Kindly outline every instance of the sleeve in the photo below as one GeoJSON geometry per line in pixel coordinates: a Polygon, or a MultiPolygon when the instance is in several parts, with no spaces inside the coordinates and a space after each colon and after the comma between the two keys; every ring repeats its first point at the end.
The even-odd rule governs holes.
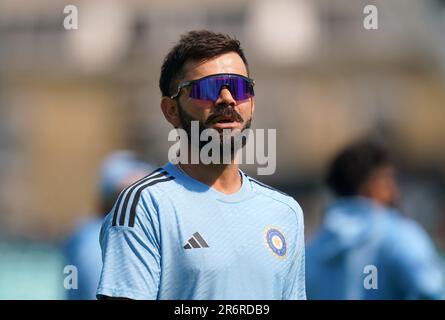
{"type": "Polygon", "coordinates": [[[295,202],[296,206],[295,211],[297,218],[297,224],[296,228],[297,232],[296,239],[296,245],[293,254],[289,272],[286,283],[287,283],[283,295],[283,300],[306,300],[305,272],[305,251],[304,228],[304,219],[302,210],[300,206],[295,202]]]}
{"type": "Polygon", "coordinates": [[[103,266],[97,292],[98,299],[102,294],[103,296],[136,299],[152,300],[157,298],[160,278],[160,243],[158,215],[153,207],[140,199],[135,209],[135,222],[133,227],[117,225],[113,227],[111,221],[113,217],[111,213],[104,223],[100,238],[102,253],[103,266]]]}
{"type": "Polygon", "coordinates": [[[394,262],[394,268],[392,273],[400,291],[405,293],[407,299],[444,299],[443,278],[443,274],[440,263],[440,259],[435,249],[433,242],[422,228],[418,224],[413,222],[408,224],[398,235],[397,241],[394,241],[394,245],[392,249],[394,262]]]}

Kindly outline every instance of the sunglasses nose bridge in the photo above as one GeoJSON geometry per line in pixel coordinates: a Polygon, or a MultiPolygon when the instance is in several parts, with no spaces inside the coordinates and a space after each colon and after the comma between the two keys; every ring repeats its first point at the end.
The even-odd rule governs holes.
{"type": "Polygon", "coordinates": [[[229,86],[221,86],[218,96],[215,102],[215,105],[219,105],[222,104],[234,106],[236,105],[236,101],[231,91],[230,90],[229,86]]]}
{"type": "Polygon", "coordinates": [[[222,83],[219,88],[218,93],[219,96],[221,94],[222,90],[226,89],[231,93],[230,87],[229,83],[222,83]]]}

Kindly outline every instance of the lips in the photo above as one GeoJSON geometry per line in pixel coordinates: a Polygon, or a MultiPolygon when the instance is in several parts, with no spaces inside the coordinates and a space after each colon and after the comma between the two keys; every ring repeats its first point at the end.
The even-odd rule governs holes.
{"type": "Polygon", "coordinates": [[[223,120],[215,122],[211,125],[211,127],[218,130],[225,129],[232,129],[230,130],[236,129],[240,129],[241,127],[241,123],[237,121],[233,121],[228,119],[224,120],[223,120]]]}

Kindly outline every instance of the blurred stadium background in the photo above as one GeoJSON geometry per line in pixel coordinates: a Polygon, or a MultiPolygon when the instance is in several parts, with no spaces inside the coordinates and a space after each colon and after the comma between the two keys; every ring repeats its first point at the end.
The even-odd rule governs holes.
{"type": "MultiPolygon", "coordinates": [[[[375,136],[387,142],[396,156],[399,165],[403,212],[421,223],[434,239],[439,250],[445,251],[445,1],[433,0],[273,0],[180,1],[166,0],[89,1],[23,0],[0,0],[0,299],[64,299],[63,260],[60,247],[80,219],[93,213],[98,200],[98,173],[101,160],[111,151],[122,148],[135,150],[148,162],[159,165],[167,161],[169,127],[160,112],[158,78],[163,56],[184,31],[205,28],[234,35],[243,43],[256,83],[256,110],[254,128],[277,128],[277,170],[275,175],[258,178],[294,196],[304,208],[307,238],[316,229],[329,196],[322,180],[326,164],[338,149],[361,136],[375,136]],[[79,15],[79,29],[68,31],[63,28],[64,7],[69,4],[77,5],[79,15]],[[368,4],[376,5],[379,11],[379,30],[365,30],[363,8],[368,4]]],[[[245,169],[255,176],[254,166],[245,169]]]]}

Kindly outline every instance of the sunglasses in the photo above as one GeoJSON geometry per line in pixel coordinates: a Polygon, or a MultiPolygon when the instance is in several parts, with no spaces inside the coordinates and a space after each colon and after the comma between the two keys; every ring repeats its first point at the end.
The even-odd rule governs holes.
{"type": "Polygon", "coordinates": [[[170,99],[174,99],[178,97],[182,88],[191,86],[191,88],[189,96],[194,99],[216,101],[219,97],[222,89],[227,88],[230,92],[233,98],[238,101],[247,99],[254,96],[254,80],[250,78],[236,74],[223,73],[219,74],[214,74],[195,80],[183,82],[179,85],[176,93],[170,99]]]}

